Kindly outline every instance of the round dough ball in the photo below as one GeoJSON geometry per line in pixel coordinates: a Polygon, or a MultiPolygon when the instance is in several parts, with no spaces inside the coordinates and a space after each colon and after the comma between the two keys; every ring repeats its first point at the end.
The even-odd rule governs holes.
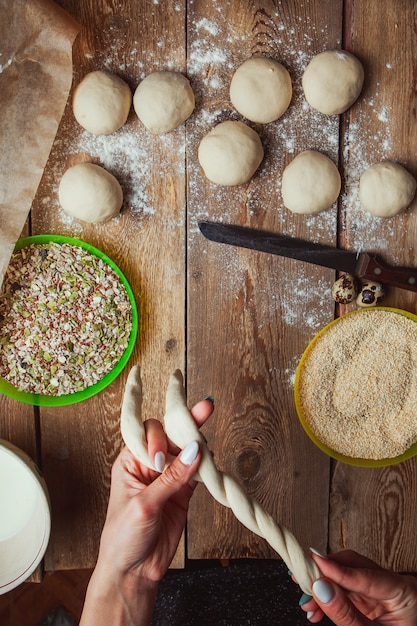
{"type": "Polygon", "coordinates": [[[125,124],[128,117],[132,101],[131,90],[125,81],[113,74],[99,70],[87,74],[75,89],[73,97],[73,109],[74,115],[79,124],[88,131],[96,135],[106,135],[115,131],[125,124]]]}
{"type": "Polygon", "coordinates": [[[306,100],[316,110],[327,115],[340,114],[347,110],[358,98],[362,89],[364,77],[364,71],[361,63],[355,56],[348,52],[335,50],[322,52],[314,57],[308,65],[302,77],[302,84],[306,100]]]}
{"type": "Polygon", "coordinates": [[[313,214],[318,213],[328,208],[336,201],[341,189],[341,177],[335,164],[324,154],[311,150],[300,153],[285,169],[282,178],[282,195],[285,206],[294,213],[305,214],[313,214]]]}
{"type": "Polygon", "coordinates": [[[104,222],[119,214],[123,200],[123,194],[121,186],[115,177],[102,167],[91,163],[80,163],[66,170],[61,180],[59,187],[59,200],[65,213],[83,221],[91,223],[99,223],[104,222]]]}
{"type": "Polygon", "coordinates": [[[195,97],[189,81],[186,77],[176,72],[162,71],[150,74],[139,84],[135,92],[133,100],[134,108],[137,115],[146,128],[153,134],[162,134],[172,131],[186,121],[193,111],[195,106],[195,97]]]}
{"type": "Polygon", "coordinates": [[[401,212],[411,204],[416,190],[416,180],[402,165],[388,161],[375,164],[369,167],[361,176],[359,186],[359,196],[361,203],[366,210],[376,217],[389,218],[401,212]]]}
{"type": "Polygon", "coordinates": [[[292,85],[290,75],[284,66],[278,62],[268,58],[254,57],[243,63],[236,71],[233,76],[230,87],[230,98],[233,105],[240,114],[253,122],[266,124],[275,120],[282,116],[289,106],[292,96],[292,85]]]}
{"type": "Polygon", "coordinates": [[[201,166],[207,178],[215,184],[230,186],[242,184],[249,180],[255,172],[262,161],[264,154],[262,143],[257,133],[245,123],[237,121],[227,121],[217,125],[201,141],[198,151],[198,158],[201,166]]]}

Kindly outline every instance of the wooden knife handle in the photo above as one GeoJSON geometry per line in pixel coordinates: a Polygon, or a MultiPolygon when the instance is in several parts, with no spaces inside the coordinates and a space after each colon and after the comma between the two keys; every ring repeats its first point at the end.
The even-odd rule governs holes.
{"type": "Polygon", "coordinates": [[[417,292],[417,268],[405,268],[401,267],[395,268],[391,266],[384,265],[376,256],[365,253],[360,255],[357,272],[359,278],[378,282],[387,285],[412,291],[417,292]]]}

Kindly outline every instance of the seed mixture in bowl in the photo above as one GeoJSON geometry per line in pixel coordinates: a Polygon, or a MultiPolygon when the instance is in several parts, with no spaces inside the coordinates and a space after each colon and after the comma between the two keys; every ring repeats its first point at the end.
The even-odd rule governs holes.
{"type": "Polygon", "coordinates": [[[57,396],[79,392],[96,383],[109,373],[119,361],[127,347],[132,327],[132,311],[128,294],[117,273],[104,261],[79,245],[52,242],[29,245],[14,253],[6,273],[0,294],[0,375],[19,390],[37,394],[57,396]]]}
{"type": "Polygon", "coordinates": [[[308,347],[297,371],[296,393],[303,419],[317,438],[330,449],[351,458],[372,459],[376,460],[393,458],[403,454],[417,441],[417,322],[394,309],[381,309],[354,312],[344,316],[324,329],[308,347]]]}

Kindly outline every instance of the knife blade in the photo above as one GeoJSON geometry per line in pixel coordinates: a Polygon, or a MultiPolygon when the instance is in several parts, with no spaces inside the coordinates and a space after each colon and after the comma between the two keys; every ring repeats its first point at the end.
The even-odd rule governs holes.
{"type": "Polygon", "coordinates": [[[281,235],[271,232],[235,225],[204,221],[199,221],[198,225],[201,232],[206,238],[212,241],[269,253],[349,273],[362,280],[376,281],[391,286],[417,292],[417,268],[394,267],[383,263],[376,255],[365,252],[358,253],[281,235]]]}

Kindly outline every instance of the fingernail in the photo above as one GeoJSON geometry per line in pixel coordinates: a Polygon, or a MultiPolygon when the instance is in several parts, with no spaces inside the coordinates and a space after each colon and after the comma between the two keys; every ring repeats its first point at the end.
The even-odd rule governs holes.
{"type": "Polygon", "coordinates": [[[306,603],[312,599],[312,596],[306,593],[303,593],[299,601],[299,606],[301,606],[306,603]]]}
{"type": "Polygon", "coordinates": [[[331,585],[325,581],[319,579],[314,582],[312,588],[314,593],[320,602],[326,604],[331,601],[334,596],[334,591],[331,585]]]}
{"type": "Polygon", "coordinates": [[[166,458],[164,452],[160,451],[155,454],[154,461],[154,465],[157,471],[161,473],[164,471],[166,458]]]}
{"type": "Polygon", "coordinates": [[[205,400],[209,400],[213,405],[215,401],[214,402],[214,397],[210,395],[208,396],[207,396],[203,399],[205,400]]]}
{"type": "Polygon", "coordinates": [[[292,575],[292,571],[288,569],[287,575],[288,574],[290,577],[292,575]]]}
{"type": "Polygon", "coordinates": [[[192,441],[182,451],[180,456],[180,460],[186,465],[190,465],[196,460],[199,450],[199,446],[197,441],[192,441]]]}
{"type": "Polygon", "coordinates": [[[314,616],[314,612],[312,611],[308,611],[310,612],[307,612],[306,616],[308,620],[312,618],[314,616]]]}
{"type": "Polygon", "coordinates": [[[310,546],[310,551],[320,557],[326,560],[328,560],[328,557],[325,555],[324,555],[315,549],[311,547],[310,546]]]}

